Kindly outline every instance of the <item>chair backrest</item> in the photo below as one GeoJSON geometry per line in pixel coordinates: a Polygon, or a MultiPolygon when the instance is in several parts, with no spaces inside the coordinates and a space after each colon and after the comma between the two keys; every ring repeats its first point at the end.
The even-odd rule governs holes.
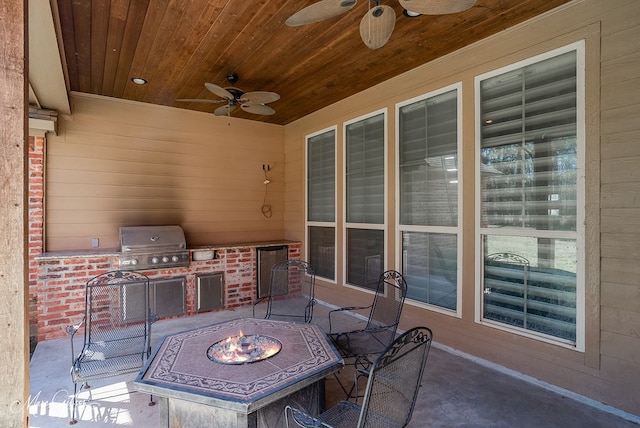
{"type": "MultiPolygon", "coordinates": [[[[396,330],[400,319],[403,306],[407,292],[407,285],[403,275],[394,270],[389,270],[382,273],[379,278],[367,324],[365,330],[372,330],[383,329],[382,334],[389,337],[383,342],[389,344],[395,337],[396,330]]],[[[380,332],[376,337],[380,337],[380,332]]]]}
{"type": "Polygon", "coordinates": [[[313,288],[315,280],[315,275],[313,269],[306,261],[298,260],[285,260],[273,266],[271,271],[270,286],[269,294],[274,297],[278,296],[309,295],[313,295],[313,288]]]}
{"type": "Polygon", "coordinates": [[[277,264],[272,267],[270,280],[268,317],[275,315],[280,316],[303,317],[306,322],[311,321],[314,298],[315,276],[314,270],[306,261],[300,260],[287,260],[277,264]],[[274,312],[277,310],[272,306],[277,304],[278,300],[287,297],[286,304],[287,308],[280,308],[279,313],[274,312]],[[296,301],[301,304],[295,305],[296,301]]]}
{"type": "Polygon", "coordinates": [[[142,359],[149,349],[151,316],[149,306],[149,278],[137,272],[123,271],[113,271],[94,277],[86,283],[86,292],[84,345],[85,349],[91,349],[98,346],[106,358],[127,351],[127,347],[134,353],[140,353],[142,359]]]}
{"type": "Polygon", "coordinates": [[[398,427],[405,427],[411,419],[424,371],[432,340],[432,331],[426,327],[416,327],[409,330],[397,338],[375,361],[370,370],[358,425],[359,428],[384,426],[389,428],[398,427]]]}

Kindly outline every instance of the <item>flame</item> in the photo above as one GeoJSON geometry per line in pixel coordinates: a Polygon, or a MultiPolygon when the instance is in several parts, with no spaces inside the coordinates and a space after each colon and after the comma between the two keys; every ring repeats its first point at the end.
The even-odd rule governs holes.
{"type": "Polygon", "coordinates": [[[226,363],[243,363],[249,361],[255,361],[268,358],[278,353],[281,347],[280,343],[264,336],[245,336],[242,332],[237,336],[231,336],[214,345],[216,349],[209,349],[212,353],[213,358],[219,362],[226,363]]]}

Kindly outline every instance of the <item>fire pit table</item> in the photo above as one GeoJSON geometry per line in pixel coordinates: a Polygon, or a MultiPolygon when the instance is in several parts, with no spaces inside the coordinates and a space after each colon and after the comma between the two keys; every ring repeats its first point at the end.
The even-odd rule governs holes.
{"type": "Polygon", "coordinates": [[[324,378],[342,368],[345,363],[318,325],[248,318],[242,318],[166,336],[158,344],[134,383],[134,389],[154,395],[160,405],[161,426],[170,427],[208,426],[213,427],[280,427],[284,425],[284,406],[291,403],[314,414],[324,407],[324,378]]]}

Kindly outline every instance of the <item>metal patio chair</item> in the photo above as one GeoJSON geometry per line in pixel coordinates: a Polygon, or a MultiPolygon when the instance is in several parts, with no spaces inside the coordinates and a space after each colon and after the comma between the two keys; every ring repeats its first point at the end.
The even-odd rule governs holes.
{"type": "MultiPolygon", "coordinates": [[[[407,292],[407,285],[403,275],[394,270],[388,270],[380,275],[372,303],[368,306],[353,306],[336,309],[329,312],[329,336],[345,360],[349,361],[356,369],[361,368],[365,369],[369,367],[374,359],[390,345],[395,338],[407,292]],[[333,331],[336,317],[340,314],[346,312],[360,311],[361,310],[369,310],[367,322],[364,328],[344,331],[333,331]]],[[[354,390],[353,385],[349,391],[340,382],[341,386],[349,398],[354,390]]]]}
{"type": "Polygon", "coordinates": [[[385,427],[389,428],[404,427],[410,422],[422,379],[432,339],[432,331],[426,327],[415,327],[398,337],[373,363],[369,370],[360,372],[368,379],[362,405],[348,401],[341,401],[335,406],[315,417],[298,408],[289,405],[285,407],[285,419],[288,428],[291,422],[300,427],[342,427],[346,428],[385,427]]]}
{"type": "Polygon", "coordinates": [[[81,324],[70,326],[67,330],[71,335],[71,347],[72,359],[71,376],[74,387],[73,404],[70,424],[75,424],[78,384],[82,383],[84,388],[89,388],[89,381],[138,371],[143,365],[150,354],[150,341],[151,325],[155,318],[150,314],[149,299],[149,279],[145,275],[130,271],[112,271],[95,277],[87,281],[85,289],[85,314],[81,324]],[[83,342],[81,350],[76,354],[74,348],[74,339],[77,332],[83,330],[83,342]]]}
{"type": "Polygon", "coordinates": [[[314,306],[316,302],[314,297],[315,275],[313,268],[306,262],[301,260],[286,260],[272,266],[268,293],[258,298],[253,304],[253,316],[256,317],[263,310],[259,305],[267,303],[264,309],[264,319],[279,318],[298,319],[307,323],[312,321],[314,306]]]}

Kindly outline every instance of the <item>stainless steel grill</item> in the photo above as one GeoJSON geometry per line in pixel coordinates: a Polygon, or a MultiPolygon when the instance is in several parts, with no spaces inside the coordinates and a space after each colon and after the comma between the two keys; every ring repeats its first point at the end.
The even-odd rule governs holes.
{"type": "Polygon", "coordinates": [[[148,226],[120,227],[120,234],[121,253],[120,258],[120,268],[124,270],[131,269],[135,270],[189,267],[189,252],[186,248],[186,242],[184,232],[180,226],[171,225],[169,226],[148,226]]]}

